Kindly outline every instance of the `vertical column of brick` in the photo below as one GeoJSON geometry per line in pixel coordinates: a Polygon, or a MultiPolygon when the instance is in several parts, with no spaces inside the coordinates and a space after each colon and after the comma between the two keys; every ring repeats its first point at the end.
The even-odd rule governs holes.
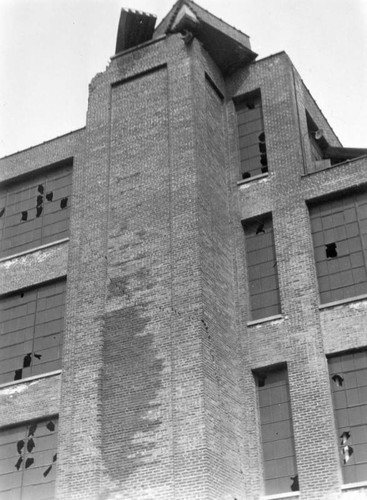
{"type": "Polygon", "coordinates": [[[141,73],[112,87],[110,204],[109,219],[108,269],[108,289],[106,311],[104,316],[103,379],[103,434],[104,494],[109,498],[143,499],[147,498],[168,499],[174,498],[173,489],[171,445],[171,351],[170,334],[171,296],[170,223],[168,96],[168,76],[166,67],[161,67],[148,73],[141,73]]]}
{"type": "Polygon", "coordinates": [[[234,249],[233,265],[234,269],[234,284],[235,290],[233,304],[235,311],[235,322],[239,333],[238,346],[238,351],[240,358],[240,370],[239,381],[241,389],[240,399],[242,416],[241,437],[241,470],[243,474],[244,487],[241,494],[246,498],[256,498],[261,490],[262,474],[262,460],[260,446],[260,425],[257,407],[257,397],[254,379],[251,370],[252,360],[251,344],[256,340],[252,338],[253,334],[245,325],[249,319],[248,287],[247,270],[245,260],[245,242],[244,233],[241,222],[241,216],[239,190],[237,183],[240,179],[238,137],[238,131],[235,107],[232,102],[227,102],[227,114],[228,168],[227,172],[229,187],[231,192],[230,203],[230,219],[234,249]]]}
{"type": "MultiPolygon", "coordinates": [[[[197,131],[194,127],[196,110],[194,106],[192,70],[190,57],[181,58],[171,62],[168,69],[169,79],[169,108],[171,188],[171,260],[172,284],[171,309],[172,381],[172,420],[174,495],[175,500],[207,499],[207,481],[208,467],[205,454],[205,429],[203,401],[202,330],[202,299],[200,285],[200,276],[197,177],[197,145],[195,135],[197,131]]],[[[191,52],[191,47],[187,48],[179,38],[183,50],[191,52]]]]}
{"type": "Polygon", "coordinates": [[[58,450],[57,496],[58,500],[70,500],[78,498],[98,499],[101,470],[101,381],[102,359],[102,315],[104,310],[106,270],[106,230],[108,199],[109,110],[109,86],[98,81],[100,76],[91,84],[85,143],[82,158],[74,165],[73,182],[73,207],[72,212],[68,272],[67,317],[64,342],[61,407],[58,450]]]}
{"type": "Polygon", "coordinates": [[[200,263],[202,298],[203,302],[202,318],[203,366],[206,452],[208,469],[208,498],[244,498],[244,485],[241,461],[242,449],[242,415],[240,379],[240,340],[236,324],[236,314],[234,302],[233,236],[230,217],[229,202],[227,147],[227,130],[225,118],[225,101],[219,92],[224,92],[224,83],[217,69],[208,62],[208,75],[204,74],[204,55],[193,58],[195,83],[193,94],[195,98],[198,184],[200,243],[200,263]],[[221,82],[222,90],[217,89],[213,83],[215,81],[221,82]]]}
{"type": "Polygon", "coordinates": [[[274,208],[273,219],[282,306],[282,311],[287,320],[287,337],[284,341],[284,352],[288,365],[294,431],[300,486],[305,498],[313,498],[312,494],[319,495],[334,488],[337,483],[335,435],[327,369],[323,346],[318,307],[317,288],[308,213],[301,189],[300,176],[303,172],[303,160],[301,152],[301,139],[292,77],[291,66],[283,64],[283,69],[279,66],[272,79],[272,83],[263,91],[264,114],[267,125],[267,143],[270,165],[275,174],[273,189],[274,208]]]}

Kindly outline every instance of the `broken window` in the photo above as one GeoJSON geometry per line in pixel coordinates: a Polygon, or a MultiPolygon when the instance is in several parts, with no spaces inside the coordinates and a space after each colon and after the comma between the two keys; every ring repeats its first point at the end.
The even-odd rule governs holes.
{"type": "Polygon", "coordinates": [[[263,372],[255,373],[255,378],[257,389],[260,417],[265,491],[266,495],[285,493],[299,490],[292,420],[287,371],[286,367],[277,367],[263,372]]]}
{"type": "Polygon", "coordinates": [[[279,314],[281,312],[280,307],[280,303],[278,279],[275,251],[272,219],[271,215],[267,215],[254,219],[243,221],[243,226],[245,234],[246,256],[248,272],[249,293],[251,316],[251,320],[254,320],[279,314]]]}
{"type": "Polygon", "coordinates": [[[241,179],[248,179],[254,176],[260,175],[268,172],[268,165],[263,118],[262,111],[262,104],[260,90],[248,95],[236,104],[237,119],[238,125],[241,174],[241,179]]]}
{"type": "Polygon", "coordinates": [[[344,483],[353,483],[367,481],[367,361],[367,351],[362,351],[330,357],[328,361],[337,435],[340,460],[344,483]]]}
{"type": "Polygon", "coordinates": [[[61,365],[61,349],[65,302],[65,281],[59,281],[54,283],[30,289],[3,297],[0,302],[0,338],[1,342],[0,359],[0,384],[22,379],[60,369],[61,365]]]}
{"type": "Polygon", "coordinates": [[[70,200],[72,176],[71,166],[63,166],[20,182],[8,184],[0,194],[0,206],[2,213],[0,220],[0,257],[5,257],[12,254],[21,252],[31,248],[67,237],[69,233],[70,200]]]}
{"type": "Polygon", "coordinates": [[[310,205],[310,215],[316,265],[321,303],[326,303],[366,294],[367,288],[367,192],[357,192],[349,195],[344,195],[333,199],[310,205]]]}
{"type": "Polygon", "coordinates": [[[28,429],[35,423],[9,428],[0,432],[0,455],[1,459],[0,480],[0,498],[23,500],[34,499],[50,499],[54,497],[56,466],[57,438],[57,418],[51,418],[54,425],[52,432],[46,427],[47,421],[36,421],[36,430],[31,436],[28,429]]]}

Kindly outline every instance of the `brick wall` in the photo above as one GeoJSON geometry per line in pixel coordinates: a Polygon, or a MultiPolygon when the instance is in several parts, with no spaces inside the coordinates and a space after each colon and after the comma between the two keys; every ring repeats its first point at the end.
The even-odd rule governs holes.
{"type": "MultiPolygon", "coordinates": [[[[341,476],[339,468],[326,358],[328,353],[364,346],[366,342],[364,302],[321,311],[320,315],[311,235],[306,200],[365,182],[365,173],[361,169],[366,160],[358,160],[304,177],[309,160],[304,151],[302,134],[308,132],[298,117],[305,115],[305,103],[311,109],[332,140],[332,131],[302,85],[295,87],[290,64],[286,55],[281,54],[256,62],[249,73],[239,73],[230,80],[229,87],[235,96],[261,88],[269,168],[269,176],[260,180],[242,184],[233,188],[238,197],[238,210],[240,218],[245,219],[272,211],[283,318],[249,326],[243,331],[245,348],[251,352],[244,354],[244,365],[248,362],[250,368],[255,369],[286,361],[288,366],[297,460],[301,493],[299,498],[339,498],[341,476]]],[[[237,246],[238,269],[243,276],[239,291],[243,299],[243,318],[248,315],[247,286],[243,237],[239,235],[237,246]]],[[[261,458],[258,454],[249,474],[259,477],[261,473],[261,458]]],[[[256,498],[261,485],[254,480],[248,498],[256,498]]],[[[245,379],[252,394],[252,405],[254,388],[249,369],[245,370],[245,379]]],[[[235,157],[231,168],[239,172],[239,160],[235,157]]],[[[256,421],[256,408],[252,407],[250,422],[256,421]]],[[[252,433],[252,446],[256,448],[256,436],[252,433]]]]}
{"type": "Polygon", "coordinates": [[[367,184],[365,157],[313,173],[307,140],[306,108],[334,145],[339,142],[284,53],[263,59],[224,78],[198,41],[186,46],[180,34],[158,39],[113,59],[109,67],[91,81],[86,128],[1,160],[5,181],[73,156],[73,200],[70,227],[70,241],[0,262],[5,278],[1,291],[6,293],[67,274],[67,300],[61,390],[60,375],[0,388],[2,426],[60,412],[57,488],[58,500],[88,499],[231,500],[257,499],[264,493],[258,412],[253,370],[287,362],[301,500],[339,499],[341,480],[326,355],[366,346],[366,300],[320,309],[307,202],[340,190],[367,184]],[[245,241],[241,221],[272,212],[282,312],[277,318],[248,325],[249,317],[245,241]],[[261,89],[269,173],[261,179],[239,184],[239,160],[236,115],[232,99],[261,89]]]}

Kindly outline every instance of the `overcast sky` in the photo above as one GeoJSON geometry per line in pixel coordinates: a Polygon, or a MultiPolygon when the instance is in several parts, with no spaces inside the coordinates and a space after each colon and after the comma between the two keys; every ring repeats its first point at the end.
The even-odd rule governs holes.
{"type": "MultiPolygon", "coordinates": [[[[0,0],[0,157],[29,147],[84,126],[88,99],[88,84],[96,73],[104,70],[114,52],[120,9],[126,7],[156,14],[159,22],[175,2],[164,0],[0,0]]],[[[352,147],[367,147],[367,0],[198,0],[198,4],[250,36],[252,48],[261,58],[283,50],[287,52],[316,101],[344,145],[352,147]]]]}

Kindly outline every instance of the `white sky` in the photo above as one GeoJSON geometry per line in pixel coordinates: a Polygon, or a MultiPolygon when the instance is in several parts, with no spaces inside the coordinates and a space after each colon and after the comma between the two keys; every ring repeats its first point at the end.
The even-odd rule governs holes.
{"type": "MultiPolygon", "coordinates": [[[[126,7],[156,14],[159,22],[173,4],[175,0],[0,0],[0,157],[29,147],[84,126],[88,99],[88,84],[96,73],[104,70],[114,52],[120,9],[126,7]]],[[[288,53],[308,88],[343,144],[352,147],[367,147],[367,0],[197,0],[198,4],[250,36],[253,50],[259,54],[259,58],[284,50],[288,53]]]]}

